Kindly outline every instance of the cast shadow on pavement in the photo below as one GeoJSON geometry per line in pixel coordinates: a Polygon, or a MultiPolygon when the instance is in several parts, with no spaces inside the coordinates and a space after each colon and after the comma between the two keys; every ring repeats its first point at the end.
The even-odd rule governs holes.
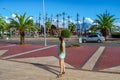
{"type": "MultiPolygon", "coordinates": [[[[54,68],[59,68],[59,66],[51,65],[46,64],[34,63],[22,61],[13,60],[7,59],[2,59],[5,60],[15,62],[29,64],[31,64],[39,68],[43,69],[52,73],[56,75],[60,74],[59,73],[59,71],[54,68]]],[[[103,71],[90,70],[82,69],[78,69],[74,68],[66,67],[66,69],[79,70],[84,71],[93,72],[106,73],[119,74],[120,74],[119,72],[115,72],[103,71]]]]}
{"type": "Polygon", "coordinates": [[[50,65],[37,63],[34,63],[22,61],[12,60],[6,60],[9,61],[16,62],[20,63],[31,64],[39,68],[41,68],[54,74],[57,75],[59,74],[59,71],[54,69],[55,67],[58,68],[60,67],[58,66],[50,65]]]}

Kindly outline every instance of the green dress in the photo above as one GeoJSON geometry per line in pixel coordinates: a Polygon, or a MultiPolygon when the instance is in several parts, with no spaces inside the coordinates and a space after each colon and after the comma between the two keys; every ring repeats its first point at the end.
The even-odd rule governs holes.
{"type": "MultiPolygon", "coordinates": [[[[60,59],[64,59],[66,56],[66,49],[64,50],[65,51],[61,53],[60,50],[60,44],[59,42],[58,49],[58,54],[60,59]]],[[[65,48],[65,42],[63,40],[63,43],[64,45],[63,44],[64,48],[65,48]]]]}

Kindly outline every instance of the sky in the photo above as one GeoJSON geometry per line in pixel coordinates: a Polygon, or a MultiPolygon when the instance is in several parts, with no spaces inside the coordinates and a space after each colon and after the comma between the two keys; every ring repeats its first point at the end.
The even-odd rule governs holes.
{"type": "MultiPolygon", "coordinates": [[[[89,21],[94,20],[98,17],[96,17],[97,14],[101,14],[105,12],[107,10],[111,15],[115,15],[115,19],[116,18],[120,18],[120,0],[44,0],[45,14],[46,12],[50,18],[51,15],[53,15],[53,19],[54,17],[55,19],[57,14],[62,14],[64,11],[66,14],[66,18],[69,14],[69,17],[70,15],[72,20],[76,21],[76,15],[78,12],[79,16],[79,20],[82,20],[83,16],[84,17],[89,20],[89,21]]],[[[27,14],[27,16],[33,16],[34,21],[35,20],[39,17],[39,12],[42,16],[42,2],[43,0],[0,0],[0,15],[7,17],[11,17],[11,14],[15,13],[22,14],[26,12],[27,14]]],[[[118,19],[116,22],[120,23],[120,19],[118,19]]],[[[62,19],[62,16],[61,17],[62,19]]]]}

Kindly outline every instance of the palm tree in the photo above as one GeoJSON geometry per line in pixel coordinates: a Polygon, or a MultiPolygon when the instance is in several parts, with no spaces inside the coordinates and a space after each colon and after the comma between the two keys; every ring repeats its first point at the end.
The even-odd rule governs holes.
{"type": "Polygon", "coordinates": [[[62,13],[63,17],[63,26],[65,29],[65,17],[66,13],[64,12],[62,13]]]}
{"type": "Polygon", "coordinates": [[[72,21],[68,26],[69,29],[71,33],[76,30],[76,27],[74,23],[72,21]]]}
{"type": "Polygon", "coordinates": [[[68,26],[70,23],[70,16],[68,16],[68,26]]]}
{"type": "Polygon", "coordinates": [[[51,13],[50,21],[52,24],[53,20],[53,15],[51,13]]]}
{"type": "Polygon", "coordinates": [[[57,27],[59,27],[59,16],[61,16],[61,14],[58,14],[56,15],[57,19],[56,23],[57,21],[57,27]]]}
{"type": "Polygon", "coordinates": [[[77,16],[77,25],[79,20],[79,15],[78,12],[76,18],[77,16]]]}
{"type": "Polygon", "coordinates": [[[1,38],[4,39],[4,34],[5,30],[9,29],[8,28],[8,25],[2,16],[0,16],[0,26],[1,38]]]}
{"type": "Polygon", "coordinates": [[[25,30],[30,30],[37,29],[35,25],[34,24],[33,19],[30,17],[32,16],[26,17],[26,13],[22,14],[24,15],[14,14],[16,15],[15,18],[9,18],[10,22],[10,27],[13,27],[17,29],[15,30],[18,30],[20,34],[20,44],[24,44],[25,42],[25,30]]]}
{"type": "Polygon", "coordinates": [[[46,12],[45,17],[45,22],[49,21],[48,20],[48,14],[46,12]]]}
{"type": "Polygon", "coordinates": [[[52,37],[53,36],[57,34],[57,27],[55,25],[51,25],[50,33],[52,37]]]}
{"type": "Polygon", "coordinates": [[[97,29],[98,31],[98,27],[95,23],[95,25],[91,25],[89,29],[91,32],[92,33],[96,33],[97,29]]]}
{"type": "Polygon", "coordinates": [[[46,33],[47,32],[48,34],[51,28],[52,24],[51,22],[46,22],[45,25],[47,29],[46,33]]]}
{"type": "Polygon", "coordinates": [[[95,21],[93,22],[98,24],[98,28],[101,32],[102,34],[105,38],[106,40],[106,38],[109,33],[110,31],[111,33],[111,30],[114,25],[115,24],[113,24],[116,19],[115,17],[114,19],[114,15],[110,15],[107,11],[105,13],[97,15],[98,20],[97,18],[95,21]]]}

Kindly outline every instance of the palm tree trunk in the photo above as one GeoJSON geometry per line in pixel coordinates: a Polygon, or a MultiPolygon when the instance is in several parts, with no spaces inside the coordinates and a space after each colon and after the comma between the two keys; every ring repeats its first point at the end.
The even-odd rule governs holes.
{"type": "Polygon", "coordinates": [[[1,38],[4,39],[4,30],[2,30],[1,38]]]}
{"type": "Polygon", "coordinates": [[[23,44],[25,44],[25,35],[23,30],[21,33],[20,31],[20,42],[21,46],[23,44]]]}
{"type": "Polygon", "coordinates": [[[109,36],[112,37],[112,29],[110,28],[109,32],[109,36]]]}
{"type": "Polygon", "coordinates": [[[107,41],[107,36],[108,30],[106,29],[102,29],[101,32],[104,37],[105,37],[105,41],[107,41]]]}

